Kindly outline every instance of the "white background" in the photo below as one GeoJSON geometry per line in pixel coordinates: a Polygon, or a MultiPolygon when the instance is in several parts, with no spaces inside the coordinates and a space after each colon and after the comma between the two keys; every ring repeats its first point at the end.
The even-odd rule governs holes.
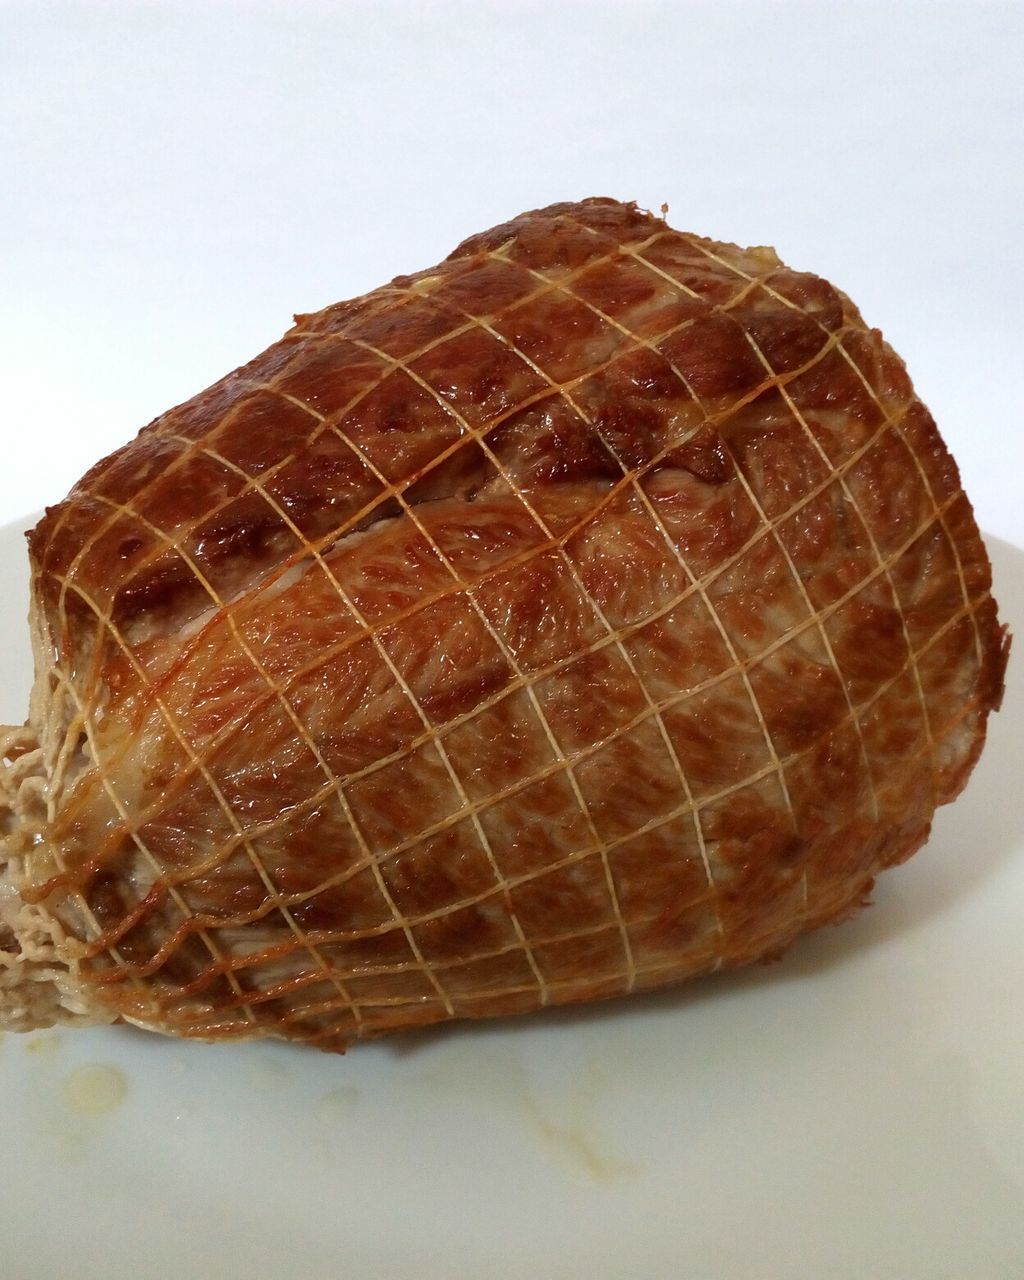
{"type": "MultiPolygon", "coordinates": [[[[670,208],[670,223],[721,239],[774,244],[784,259],[843,286],[903,355],[955,454],[991,545],[1004,614],[1024,632],[1024,504],[1021,500],[1024,303],[1024,3],[445,3],[0,3],[0,525],[60,499],[88,464],[279,336],[292,317],[436,261],[468,234],[536,205],[600,193],[670,208]]],[[[221,1280],[335,1280],[344,1274],[394,1280],[633,1280],[1019,1280],[1024,1247],[1023,856],[1019,799],[1024,688],[1014,679],[968,793],[940,815],[929,848],[881,880],[872,910],[795,948],[781,964],[609,1007],[402,1038],[360,1048],[341,1061],[280,1046],[185,1046],[115,1028],[0,1042],[0,1149],[4,1154],[0,1271],[22,1280],[213,1276],[221,1280]],[[69,1106],[68,1085],[80,1065],[117,1070],[127,1092],[119,1111],[93,1116],[69,1106]]],[[[0,535],[0,719],[21,716],[29,680],[23,547],[11,529],[0,535]]]]}
{"type": "Polygon", "coordinates": [[[606,3],[383,3],[26,3],[0,3],[0,363],[4,464],[0,474],[0,522],[59,499],[86,468],[167,407],[188,397],[277,338],[294,312],[312,310],[438,260],[466,235],[543,203],[601,193],[669,209],[672,224],[722,239],[773,244],[790,264],[825,275],[846,290],[903,355],[954,452],[985,530],[1019,541],[1024,535],[1017,474],[1021,464],[1024,174],[1024,3],[606,3]]]}

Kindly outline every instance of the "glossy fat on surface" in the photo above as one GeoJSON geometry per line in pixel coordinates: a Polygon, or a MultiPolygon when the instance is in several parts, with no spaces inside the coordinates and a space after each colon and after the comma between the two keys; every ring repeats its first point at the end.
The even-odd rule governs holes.
{"type": "Polygon", "coordinates": [[[95,1008],[176,1034],[206,1037],[276,1035],[331,1048],[390,1029],[622,994],[778,954],[797,934],[854,910],[880,870],[909,856],[926,838],[935,806],[958,794],[982,746],[986,714],[998,699],[1005,653],[984,550],[954,464],[897,357],[832,285],[784,267],[770,249],[741,249],[677,232],[633,206],[593,199],[534,212],[468,241],[441,265],[309,316],[255,360],[157,421],[91,472],[29,535],[40,664],[32,705],[49,805],[17,867],[23,901],[58,922],[68,965],[95,1008]]]}

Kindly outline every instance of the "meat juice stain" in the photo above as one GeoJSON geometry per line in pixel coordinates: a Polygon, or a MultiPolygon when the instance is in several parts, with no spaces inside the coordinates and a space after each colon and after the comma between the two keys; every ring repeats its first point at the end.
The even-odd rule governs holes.
{"type": "Polygon", "coordinates": [[[534,1128],[542,1144],[562,1163],[568,1166],[572,1171],[581,1172],[596,1182],[614,1182],[625,1176],[639,1172],[637,1166],[602,1152],[598,1144],[582,1125],[553,1122],[533,1104],[535,1113],[532,1117],[534,1128]]]}
{"type": "Polygon", "coordinates": [[[31,1036],[24,1044],[25,1051],[34,1055],[48,1057],[54,1055],[61,1046],[61,1036],[54,1032],[31,1036]]]}
{"type": "Polygon", "coordinates": [[[506,1055],[464,1051],[446,1054],[443,1062],[420,1077],[420,1083],[432,1092],[459,1099],[459,1104],[479,1102],[490,1110],[499,1109],[524,1122],[542,1150],[570,1173],[606,1185],[641,1172],[640,1168],[609,1150],[607,1140],[597,1131],[606,1073],[597,1063],[584,1064],[573,1076],[567,1088],[552,1088],[542,1104],[531,1089],[525,1064],[506,1055]]]}
{"type": "Polygon", "coordinates": [[[551,1155],[574,1172],[585,1174],[591,1180],[603,1183],[612,1183],[640,1172],[638,1166],[602,1148],[602,1142],[594,1133],[597,1096],[584,1087],[568,1098],[564,1111],[556,1121],[531,1098],[527,1107],[535,1133],[551,1155]]]}
{"type": "Polygon", "coordinates": [[[76,1069],[63,1081],[63,1099],[72,1111],[81,1116],[98,1116],[108,1114],[117,1109],[127,1095],[128,1088],[125,1076],[116,1068],[102,1064],[87,1064],[76,1069]]]}
{"type": "Polygon", "coordinates": [[[609,1150],[597,1133],[598,1120],[608,1081],[607,1073],[598,1063],[588,1062],[573,1076],[571,1085],[560,1106],[547,1105],[542,1107],[532,1095],[528,1097],[526,1109],[538,1138],[552,1156],[573,1172],[585,1174],[591,1180],[603,1183],[612,1183],[640,1172],[640,1167],[609,1150]]]}

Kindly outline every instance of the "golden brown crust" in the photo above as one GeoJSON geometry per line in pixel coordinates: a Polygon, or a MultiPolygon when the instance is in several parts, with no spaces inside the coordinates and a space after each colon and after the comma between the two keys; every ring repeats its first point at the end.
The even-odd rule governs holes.
{"type": "Polygon", "coordinates": [[[332,1047],[391,1028],[621,994],[775,954],[800,932],[853,910],[879,870],[909,855],[926,838],[934,808],[964,786],[1001,691],[1007,644],[991,597],[988,561],[955,466],[897,357],[844,296],[820,278],[788,270],[769,249],[745,250],[677,232],[631,205],[594,199],[532,212],[465,242],[441,265],[308,317],[255,360],[159,419],[91,472],[30,534],[36,608],[55,658],[46,683],[53,818],[23,869],[25,901],[45,905],[87,949],[79,970],[101,1006],[178,1035],[280,1035],[332,1047]]]}

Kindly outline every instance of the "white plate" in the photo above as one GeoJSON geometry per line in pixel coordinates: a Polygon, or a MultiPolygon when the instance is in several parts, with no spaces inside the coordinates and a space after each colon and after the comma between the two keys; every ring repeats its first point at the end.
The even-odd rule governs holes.
{"type": "MultiPolygon", "coordinates": [[[[805,939],[778,965],[691,984],[675,992],[566,1013],[408,1035],[332,1057],[279,1045],[191,1046],[125,1029],[7,1035],[0,1044],[2,1274],[16,1279],[134,1280],[197,1275],[243,1280],[372,1276],[388,1280],[647,1277],[747,1280],[1011,1280],[1024,1266],[1024,836],[1022,826],[1024,655],[1017,654],[1002,714],[992,721],[990,744],[963,799],[940,814],[931,843],[906,866],[882,877],[873,907],[852,922],[805,939]]],[[[0,719],[21,720],[29,680],[24,549],[18,529],[0,530],[3,674],[0,719]]],[[[1004,617],[1024,634],[1024,550],[991,543],[1004,617]]]]}

